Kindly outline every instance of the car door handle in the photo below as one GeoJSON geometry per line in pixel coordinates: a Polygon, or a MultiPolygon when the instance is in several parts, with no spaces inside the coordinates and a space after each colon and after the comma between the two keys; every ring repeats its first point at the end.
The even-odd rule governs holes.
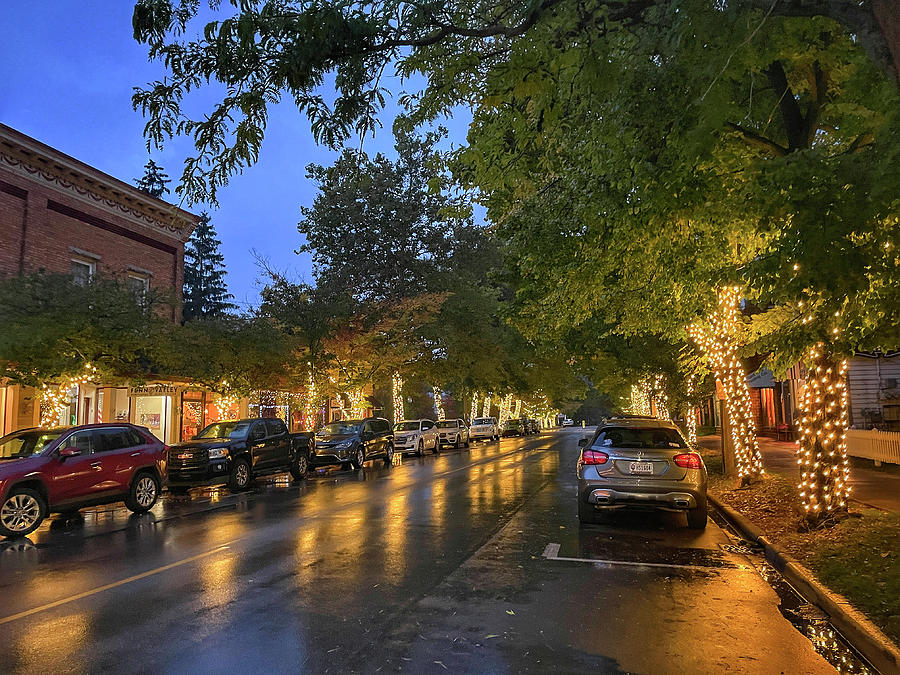
{"type": "Polygon", "coordinates": [[[140,455],[142,453],[139,451],[138,452],[134,452],[129,456],[133,457],[136,457],[140,455]]]}
{"type": "Polygon", "coordinates": [[[100,471],[102,469],[101,464],[100,462],[94,462],[90,464],[91,468],[92,469],[96,471],[100,471]]]}

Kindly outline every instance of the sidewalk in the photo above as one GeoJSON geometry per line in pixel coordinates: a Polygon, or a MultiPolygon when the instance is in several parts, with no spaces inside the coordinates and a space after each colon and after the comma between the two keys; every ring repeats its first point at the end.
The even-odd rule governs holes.
{"type": "MultiPolygon", "coordinates": [[[[900,468],[886,465],[881,469],[851,465],[850,482],[852,489],[851,498],[856,501],[888,511],[900,512],[900,468]]],[[[759,437],[758,442],[766,471],[792,478],[798,479],[800,473],[794,452],[795,446],[793,442],[777,441],[767,437],[759,437]]],[[[721,450],[721,440],[719,435],[711,435],[698,438],[699,445],[706,449],[721,450]]],[[[867,461],[850,459],[853,463],[867,461]]]]}

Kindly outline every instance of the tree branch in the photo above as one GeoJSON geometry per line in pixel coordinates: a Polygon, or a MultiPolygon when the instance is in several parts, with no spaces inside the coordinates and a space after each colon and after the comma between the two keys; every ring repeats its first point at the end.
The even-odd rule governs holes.
{"type": "Polygon", "coordinates": [[[771,152],[778,156],[784,156],[788,154],[788,149],[772,140],[765,137],[752,130],[746,128],[732,122],[726,122],[726,126],[740,134],[748,143],[757,147],[771,152]]]}

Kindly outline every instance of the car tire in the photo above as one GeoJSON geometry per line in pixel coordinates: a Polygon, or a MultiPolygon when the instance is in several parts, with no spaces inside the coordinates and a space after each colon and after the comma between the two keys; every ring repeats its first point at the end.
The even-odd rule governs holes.
{"type": "Polygon", "coordinates": [[[425,451],[424,446],[424,442],[421,438],[418,443],[416,454],[417,457],[424,457],[425,451]]]}
{"type": "Polygon", "coordinates": [[[290,467],[290,473],[294,481],[301,481],[307,476],[309,469],[309,460],[305,453],[300,452],[290,467]]]}
{"type": "Polygon", "coordinates": [[[126,507],[131,511],[135,513],[143,513],[148,511],[155,505],[158,500],[161,489],[160,481],[155,474],[148,471],[143,471],[134,477],[130,486],[128,494],[124,501],[126,507]]]}
{"type": "Polygon", "coordinates": [[[688,527],[695,530],[703,530],[706,528],[708,519],[708,502],[705,496],[701,499],[697,499],[698,503],[697,507],[686,512],[688,527]]]}
{"type": "Polygon", "coordinates": [[[24,487],[11,489],[4,501],[0,505],[0,535],[7,537],[22,537],[26,536],[38,528],[47,514],[47,506],[42,496],[35,490],[24,487]]]}
{"type": "Polygon", "coordinates": [[[246,489],[249,485],[251,476],[250,471],[250,466],[246,459],[241,458],[234,461],[231,472],[229,476],[228,485],[229,489],[233,491],[241,491],[246,489]]]}
{"type": "Polygon", "coordinates": [[[461,440],[461,435],[457,434],[453,447],[455,448],[453,449],[460,449],[462,445],[461,440]]]}
{"type": "Polygon", "coordinates": [[[596,524],[600,522],[600,516],[593,505],[579,500],[578,505],[578,516],[580,525],[596,524]]]}
{"type": "Polygon", "coordinates": [[[386,451],[385,455],[385,459],[384,461],[386,466],[390,466],[392,465],[395,452],[393,444],[389,444],[386,451]]]}
{"type": "Polygon", "coordinates": [[[357,448],[354,456],[350,463],[352,470],[357,471],[363,467],[365,460],[365,452],[361,446],[357,448]]]}

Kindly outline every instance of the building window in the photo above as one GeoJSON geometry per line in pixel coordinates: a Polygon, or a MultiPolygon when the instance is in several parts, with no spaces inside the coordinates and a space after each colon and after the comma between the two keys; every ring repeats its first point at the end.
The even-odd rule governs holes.
{"type": "Polygon", "coordinates": [[[71,270],[74,283],[83,286],[88,284],[93,277],[96,271],[96,263],[90,261],[78,259],[71,259],[71,270]]]}
{"type": "Polygon", "coordinates": [[[128,289],[132,291],[139,302],[143,302],[145,300],[149,287],[149,278],[135,274],[129,274],[126,281],[128,289]]]}

